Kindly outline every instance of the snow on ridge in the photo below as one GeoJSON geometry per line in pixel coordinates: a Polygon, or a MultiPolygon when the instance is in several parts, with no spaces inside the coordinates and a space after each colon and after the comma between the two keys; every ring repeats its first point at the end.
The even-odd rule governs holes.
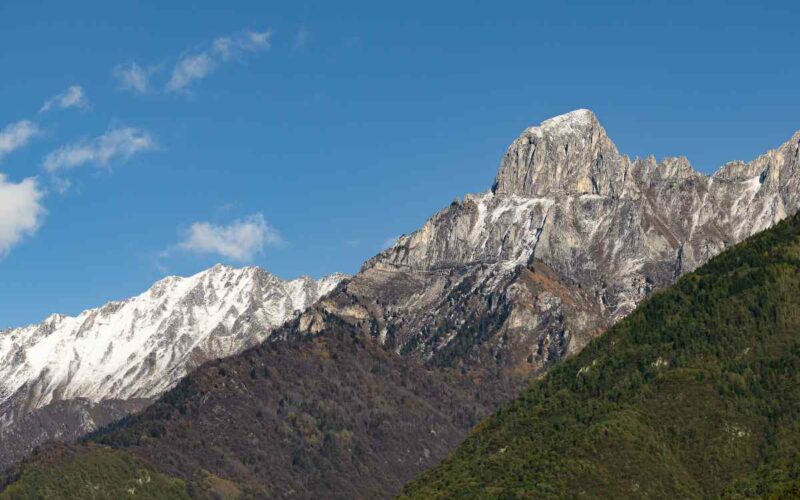
{"type": "Polygon", "coordinates": [[[33,410],[55,400],[82,397],[95,401],[112,398],[153,397],[170,388],[193,367],[207,360],[234,354],[266,338],[271,331],[310,305],[347,277],[339,273],[316,280],[306,277],[285,281],[258,267],[235,268],[217,265],[188,277],[170,276],[156,282],[151,288],[136,296],[84,311],[75,316],[51,315],[41,323],[7,330],[0,335],[0,406],[21,388],[28,398],[24,406],[33,410]]]}
{"type": "Polygon", "coordinates": [[[589,126],[597,121],[593,112],[587,109],[578,109],[567,113],[553,117],[542,122],[538,127],[529,127],[528,132],[543,131],[547,131],[559,133],[574,133],[589,126]]]}

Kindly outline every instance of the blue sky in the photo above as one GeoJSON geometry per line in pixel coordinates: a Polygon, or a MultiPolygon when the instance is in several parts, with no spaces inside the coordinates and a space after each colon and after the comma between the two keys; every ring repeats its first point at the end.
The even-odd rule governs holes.
{"type": "Polygon", "coordinates": [[[593,109],[624,154],[686,155],[697,168],[708,173],[727,160],[750,159],[788,139],[800,126],[799,6],[794,2],[610,2],[242,2],[233,5],[199,1],[181,8],[158,2],[48,2],[42,5],[3,0],[0,13],[0,328],[38,321],[54,311],[69,314],[141,292],[166,274],[192,274],[219,261],[235,265],[258,264],[283,277],[355,271],[391,237],[413,230],[454,198],[489,188],[504,150],[522,129],[557,114],[583,107],[593,109]]]}

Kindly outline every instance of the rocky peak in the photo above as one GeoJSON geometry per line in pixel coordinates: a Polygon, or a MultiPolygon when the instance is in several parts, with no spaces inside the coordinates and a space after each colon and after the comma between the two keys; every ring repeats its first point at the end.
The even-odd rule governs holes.
{"type": "Polygon", "coordinates": [[[751,162],[732,162],[713,178],[695,171],[687,158],[679,156],[657,160],[653,155],[633,161],[620,154],[592,112],[580,109],[526,129],[508,148],[491,191],[458,199],[426,222],[420,229],[398,239],[397,243],[366,263],[357,276],[302,317],[298,327],[303,334],[324,332],[324,317],[334,315],[376,337],[381,344],[397,352],[418,356],[426,363],[474,367],[506,365],[515,373],[533,373],[582,348],[591,337],[632,311],[652,291],[668,285],[729,246],[777,222],[800,207],[800,136],[751,162]]]}
{"type": "Polygon", "coordinates": [[[660,180],[672,179],[677,180],[685,179],[697,175],[688,159],[684,156],[678,157],[669,157],[665,158],[660,162],[657,177],[660,180]]]}
{"type": "Polygon", "coordinates": [[[514,195],[531,198],[555,199],[566,196],[597,195],[607,197],[620,197],[627,193],[634,196],[653,185],[688,181],[704,184],[714,179],[739,182],[759,177],[768,192],[787,191],[787,186],[796,182],[795,173],[800,170],[800,131],[796,132],[787,142],[750,162],[734,161],[725,164],[710,178],[696,171],[686,157],[669,157],[658,161],[652,156],[631,162],[627,156],[621,155],[594,114],[590,110],[581,109],[546,120],[539,125],[526,129],[509,147],[502,160],[492,191],[496,195],[514,195]]]}
{"type": "Polygon", "coordinates": [[[493,189],[493,193],[548,198],[564,194],[569,195],[594,194],[611,196],[621,191],[628,162],[627,158],[621,157],[594,114],[590,110],[580,109],[542,122],[539,126],[528,128],[511,144],[502,161],[493,189]]]}

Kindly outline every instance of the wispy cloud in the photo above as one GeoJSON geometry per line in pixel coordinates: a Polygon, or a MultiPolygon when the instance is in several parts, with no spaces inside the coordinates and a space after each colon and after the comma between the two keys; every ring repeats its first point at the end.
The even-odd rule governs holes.
{"type": "Polygon", "coordinates": [[[70,108],[89,109],[89,102],[82,87],[77,85],[71,86],[63,92],[47,100],[40,109],[40,112],[46,112],[54,109],[58,109],[62,110],[70,108]]]}
{"type": "Polygon", "coordinates": [[[113,162],[125,162],[137,153],[154,149],[157,145],[149,133],[137,128],[127,127],[109,129],[106,133],[91,140],[84,140],[64,146],[48,154],[44,159],[43,166],[49,172],[73,168],[87,164],[99,166],[108,166],[113,162]]]}
{"type": "Polygon", "coordinates": [[[271,31],[260,32],[248,31],[234,35],[216,38],[207,50],[191,52],[180,58],[173,68],[170,78],[165,87],[168,92],[186,91],[193,82],[204,79],[226,62],[238,58],[244,54],[267,50],[270,48],[271,31]]]}
{"type": "Polygon", "coordinates": [[[150,76],[153,71],[153,68],[144,69],[135,62],[131,62],[120,64],[114,67],[112,74],[117,80],[121,89],[131,91],[140,94],[144,94],[148,92],[150,88],[150,76]]]}
{"type": "Polygon", "coordinates": [[[310,40],[311,33],[310,32],[305,25],[301,25],[294,37],[292,43],[292,50],[297,51],[303,50],[307,45],[310,40]]]}
{"type": "Polygon", "coordinates": [[[63,195],[71,188],[72,182],[68,179],[52,175],[50,178],[50,184],[52,189],[59,194],[63,195]]]}
{"type": "Polygon", "coordinates": [[[278,231],[269,225],[261,213],[257,213],[241,219],[236,220],[227,225],[219,225],[207,222],[195,222],[188,230],[183,241],[177,245],[179,249],[199,254],[217,255],[241,262],[249,261],[262,252],[266,246],[273,246],[281,243],[282,239],[278,231]]]}
{"type": "Polygon", "coordinates": [[[40,130],[36,124],[28,120],[22,120],[8,125],[0,131],[0,161],[5,156],[18,149],[25,146],[31,139],[40,134],[40,130]]]}
{"type": "Polygon", "coordinates": [[[167,85],[167,91],[175,91],[184,89],[194,81],[202,79],[209,75],[217,67],[217,61],[206,52],[188,56],[179,61],[173,70],[172,75],[167,85]]]}
{"type": "Polygon", "coordinates": [[[42,201],[44,194],[39,188],[35,179],[31,178],[26,179],[19,183],[9,182],[4,174],[0,174],[0,258],[5,257],[14,246],[27,236],[33,235],[39,228],[45,215],[45,211],[42,201]]]}

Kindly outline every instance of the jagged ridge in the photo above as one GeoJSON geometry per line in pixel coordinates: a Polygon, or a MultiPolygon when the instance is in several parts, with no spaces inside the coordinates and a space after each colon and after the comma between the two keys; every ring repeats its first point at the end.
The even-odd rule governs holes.
{"type": "Polygon", "coordinates": [[[147,291],[135,297],[87,310],[75,317],[52,315],[41,323],[0,333],[0,455],[0,469],[48,439],[70,440],[142,407],[207,360],[233,355],[265,339],[271,331],[335,288],[346,276],[336,274],[317,280],[307,277],[284,281],[260,268],[250,267],[239,269],[218,265],[188,278],[168,277],[156,283],[147,291]]]}
{"type": "Polygon", "coordinates": [[[0,336],[0,406],[12,398],[17,412],[41,407],[53,401],[81,397],[96,401],[107,399],[149,398],[159,394],[173,385],[194,367],[207,360],[230,355],[264,339],[270,331],[303,310],[323,295],[329,292],[343,279],[344,275],[333,275],[317,281],[307,277],[285,282],[257,266],[239,269],[218,265],[188,278],[168,277],[156,283],[147,291],[135,297],[88,310],[75,317],[52,315],[42,323],[3,332],[0,336]]]}
{"type": "Polygon", "coordinates": [[[668,158],[658,162],[652,157],[632,160],[620,154],[592,112],[580,109],[525,130],[508,148],[491,191],[458,200],[429,220],[420,230],[400,238],[395,246],[370,260],[346,287],[303,315],[302,331],[313,333],[324,330],[324,325],[315,319],[318,309],[343,317],[397,352],[414,355],[428,363],[485,367],[497,365],[521,374],[540,371],[551,362],[578,351],[592,337],[632,311],[651,291],[673,283],[679,276],[694,269],[724,249],[792,214],[800,207],[800,132],[786,143],[751,162],[729,162],[711,177],[694,171],[686,158],[668,158]]]}

